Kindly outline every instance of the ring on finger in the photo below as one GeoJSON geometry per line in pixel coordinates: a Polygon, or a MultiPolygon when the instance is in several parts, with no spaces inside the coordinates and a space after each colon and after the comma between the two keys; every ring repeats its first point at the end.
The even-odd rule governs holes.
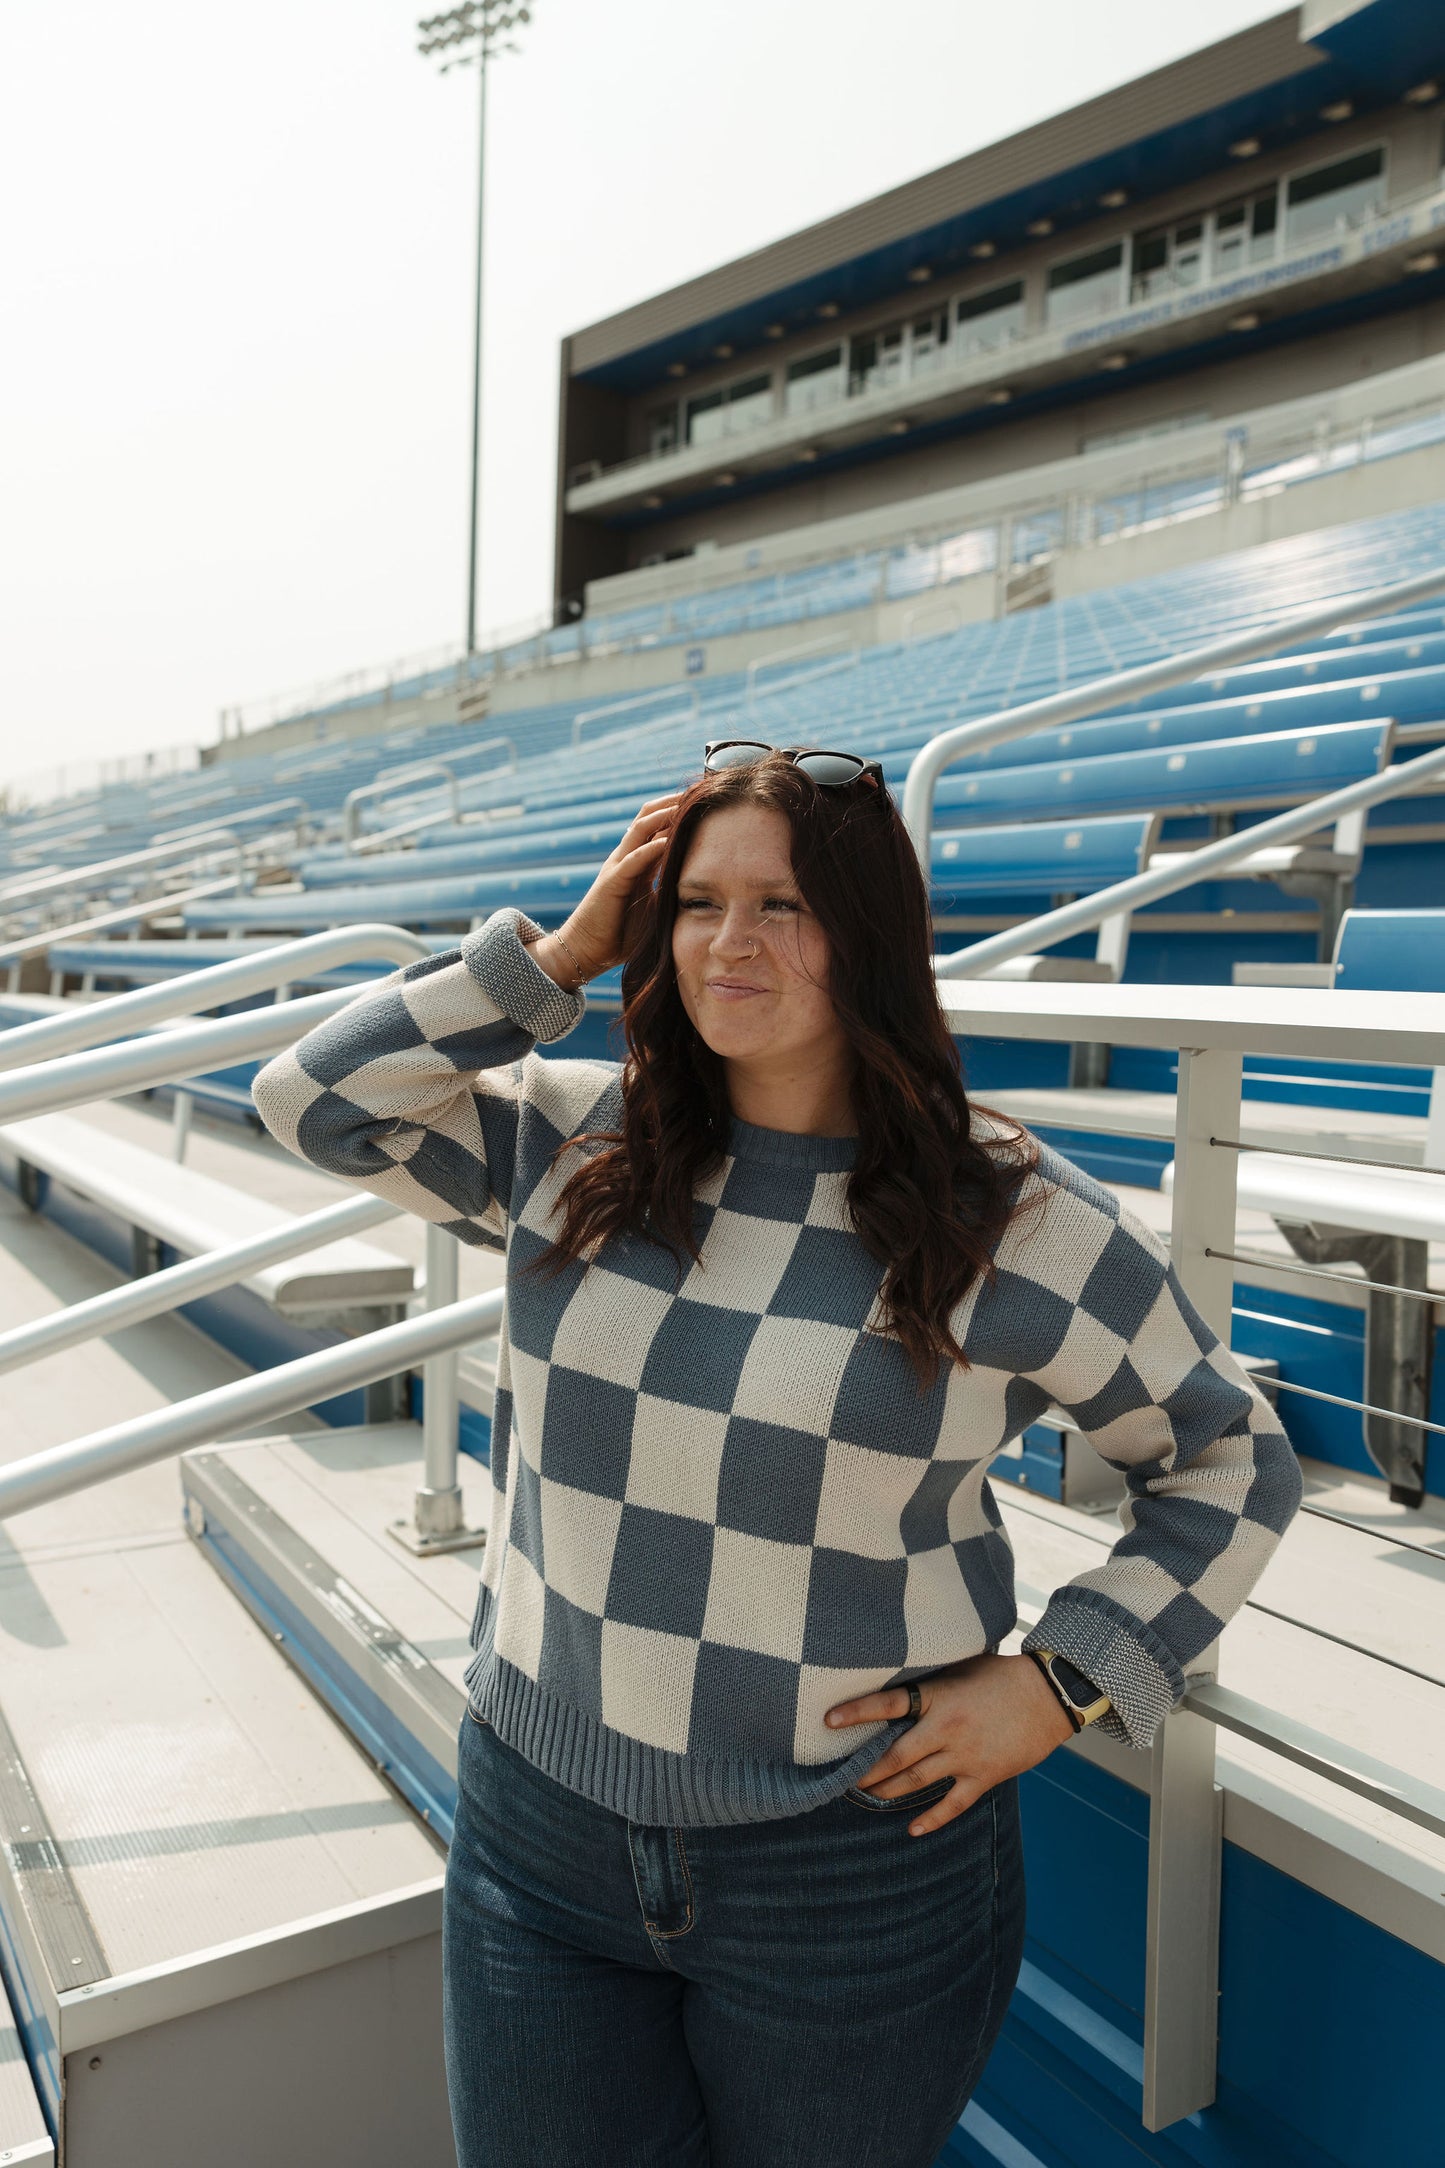
{"type": "Polygon", "coordinates": [[[906,1682],[904,1689],[908,1697],[907,1720],[916,1722],[923,1712],[923,1706],[920,1686],[917,1681],[906,1682]]]}

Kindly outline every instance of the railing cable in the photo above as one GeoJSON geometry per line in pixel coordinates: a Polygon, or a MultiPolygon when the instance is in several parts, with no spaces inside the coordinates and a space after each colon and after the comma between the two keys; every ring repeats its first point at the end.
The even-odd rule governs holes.
{"type": "Polygon", "coordinates": [[[1205,1246],[1204,1256],[1332,1282],[1337,1288],[1343,1286],[1398,1296],[1429,1304],[1445,1301],[1445,1295],[1431,1289],[1421,1289],[1380,1282],[1324,1266],[1309,1265],[1290,1257],[1275,1258],[1264,1252],[1244,1252],[1220,1250],[1205,1246]]]}
{"type": "Polygon", "coordinates": [[[1303,1148],[1249,1143],[1236,1139],[1221,1138],[1211,1135],[1208,1140],[1211,1147],[1243,1153],[1263,1153],[1270,1157],[1303,1159],[1337,1165],[1365,1167],[1374,1171],[1391,1171],[1412,1175],[1445,1176],[1445,1169],[1421,1164],[1308,1151],[1303,1148]]]}

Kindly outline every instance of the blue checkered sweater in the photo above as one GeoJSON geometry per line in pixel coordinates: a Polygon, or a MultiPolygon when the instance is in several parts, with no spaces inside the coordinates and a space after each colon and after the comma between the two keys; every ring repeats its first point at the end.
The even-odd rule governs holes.
{"type": "Polygon", "coordinates": [[[506,1306],[492,1432],[493,1514],[467,1677],[472,1703],[506,1741],[558,1781],[634,1821],[688,1825],[763,1819],[813,1808],[857,1782],[901,1725],[849,1733],[845,1758],[823,1715],[835,1702],[999,1646],[1016,1623],[1011,1550],[986,1475],[993,1457],[1052,1405],[1065,1410],[1128,1481],[1123,1534],[1104,1562],[1056,1591],[1029,1642],[1061,1651],[1112,1698],[1108,1729],[1142,1747],[1183,1689],[1184,1671],[1244,1600],[1297,1504],[1300,1476],[1279,1422],[1186,1299],[1156,1239],[1079,1168],[1045,1150],[1035,1200],[999,1242],[996,1277],[969,1288],[954,1321],[968,1358],[922,1392],[898,1342],[871,1328],[882,1273],[854,1232],[845,1200],[855,1141],[733,1126],[723,1167],[696,1192],[697,1264],[629,1235],[554,1278],[522,1270],[547,1248],[571,1155],[553,1156],[570,1135],[617,1126],[621,1092],[615,1063],[537,1057],[577,1022],[583,1004],[541,972],[520,939],[530,923],[502,910],[454,950],[400,970],[262,1069],[254,1099],[271,1132],[310,1161],[507,1257],[506,1306]]]}

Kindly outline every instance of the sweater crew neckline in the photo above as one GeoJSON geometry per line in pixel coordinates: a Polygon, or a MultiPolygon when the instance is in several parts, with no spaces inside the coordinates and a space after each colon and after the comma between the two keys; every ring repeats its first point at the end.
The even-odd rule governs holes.
{"type": "Polygon", "coordinates": [[[758,1126],[732,1117],[727,1149],[734,1158],[770,1165],[819,1172],[848,1170],[856,1163],[858,1140],[856,1136],[824,1136],[787,1132],[758,1126]]]}

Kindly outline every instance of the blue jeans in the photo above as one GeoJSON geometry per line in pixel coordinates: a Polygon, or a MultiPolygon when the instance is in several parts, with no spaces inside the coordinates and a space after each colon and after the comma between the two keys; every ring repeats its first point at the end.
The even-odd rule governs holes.
{"type": "Polygon", "coordinates": [[[940,1788],[884,1803],[854,1791],[811,1813],[744,1825],[680,1829],[633,1824],[554,1783],[469,1714],[461,1725],[458,1817],[447,1870],[444,1940],[447,2072],[460,2168],[931,2168],[966,2103],[996,2037],[1019,1967],[1023,1933],[1023,1878],[1016,1785],[1000,1786],[935,1834],[909,1838],[908,1814],[940,1788]]]}

